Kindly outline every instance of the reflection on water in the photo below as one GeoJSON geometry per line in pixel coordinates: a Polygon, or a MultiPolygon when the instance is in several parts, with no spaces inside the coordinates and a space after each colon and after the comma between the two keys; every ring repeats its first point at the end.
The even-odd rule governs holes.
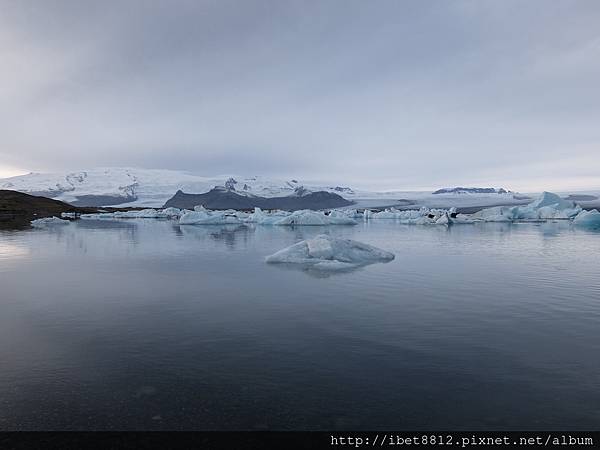
{"type": "Polygon", "coordinates": [[[29,253],[28,247],[16,244],[10,241],[10,237],[4,233],[0,233],[0,259],[11,259],[23,257],[27,256],[29,253]]]}
{"type": "Polygon", "coordinates": [[[205,239],[209,238],[217,241],[221,241],[230,249],[234,250],[239,239],[246,242],[249,237],[249,234],[255,230],[247,225],[233,225],[213,225],[201,226],[189,225],[173,226],[177,228],[176,232],[198,239],[205,239]]]}
{"type": "Polygon", "coordinates": [[[0,429],[432,429],[490,429],[596,428],[600,420],[600,233],[574,229],[567,223],[434,227],[402,226],[389,220],[348,227],[179,226],[167,220],[125,220],[121,221],[81,221],[59,228],[0,233],[0,400],[0,429]],[[321,273],[264,264],[264,257],[299,241],[325,233],[364,242],[395,253],[396,260],[342,273],[321,273]]]}

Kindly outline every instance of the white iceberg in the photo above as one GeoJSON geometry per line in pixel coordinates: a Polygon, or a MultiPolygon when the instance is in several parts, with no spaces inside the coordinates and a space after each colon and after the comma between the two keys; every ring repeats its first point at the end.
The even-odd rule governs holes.
{"type": "Polygon", "coordinates": [[[155,209],[143,209],[141,210],[121,211],[117,211],[113,213],[101,213],[103,218],[131,219],[142,218],[161,218],[160,212],[155,209]]]}
{"type": "Polygon", "coordinates": [[[67,225],[71,222],[54,216],[53,217],[43,218],[32,220],[30,223],[32,227],[40,228],[44,228],[48,226],[63,225],[67,225]]]}
{"type": "Polygon", "coordinates": [[[583,227],[592,228],[600,228],[600,212],[595,209],[589,211],[585,210],[582,211],[574,218],[573,223],[574,225],[583,227]]]}
{"type": "Polygon", "coordinates": [[[89,214],[83,214],[79,217],[82,219],[91,219],[95,220],[102,219],[137,219],[141,218],[152,219],[172,219],[177,218],[184,212],[177,208],[170,207],[163,209],[154,209],[150,208],[146,209],[138,210],[121,211],[89,214]]]}
{"type": "Polygon", "coordinates": [[[271,213],[267,213],[263,211],[259,207],[255,207],[253,213],[247,215],[243,220],[247,223],[254,223],[262,225],[272,225],[278,221],[282,218],[292,214],[286,211],[276,211],[271,213]]]}
{"type": "Polygon", "coordinates": [[[366,209],[364,214],[365,220],[379,220],[383,219],[392,220],[396,220],[403,224],[420,225],[450,225],[453,221],[450,216],[456,213],[456,209],[452,208],[448,210],[442,209],[431,209],[423,207],[418,210],[399,210],[395,208],[391,208],[378,212],[373,212],[366,209]]]}
{"type": "Polygon", "coordinates": [[[449,225],[450,223],[450,218],[448,214],[446,213],[437,218],[434,224],[439,225],[449,225]]]}
{"type": "Polygon", "coordinates": [[[548,192],[543,192],[539,197],[528,205],[520,206],[501,206],[483,209],[471,215],[472,219],[488,222],[535,221],[540,221],[556,219],[571,219],[581,212],[581,207],[571,201],[563,199],[556,194],[548,192]]]}
{"type": "Polygon", "coordinates": [[[460,214],[460,213],[451,219],[451,223],[454,224],[473,224],[477,222],[478,221],[474,219],[468,214],[460,214]]]}
{"type": "Polygon", "coordinates": [[[85,220],[96,220],[111,219],[115,219],[115,217],[114,213],[92,213],[88,214],[83,214],[79,216],[80,219],[85,220]]]}
{"type": "Polygon", "coordinates": [[[178,223],[181,225],[214,225],[237,224],[242,223],[240,219],[234,215],[224,212],[211,212],[211,213],[200,211],[185,212],[180,218],[178,223]]]}
{"type": "Polygon", "coordinates": [[[178,218],[181,216],[182,212],[179,208],[171,207],[163,209],[162,209],[158,211],[158,215],[159,217],[170,218],[178,218]]]}
{"type": "Polygon", "coordinates": [[[363,213],[359,213],[356,209],[332,209],[329,215],[331,217],[343,218],[360,219],[364,218],[363,217],[363,213]]]}
{"type": "Polygon", "coordinates": [[[356,225],[357,223],[355,220],[347,217],[334,217],[328,216],[321,212],[309,210],[299,210],[301,211],[296,211],[274,222],[273,225],[284,226],[290,226],[294,225],[307,226],[330,225],[356,225]]]}
{"type": "Polygon", "coordinates": [[[370,216],[370,219],[396,219],[398,218],[397,213],[392,211],[388,209],[386,209],[386,210],[374,213],[370,216]]]}
{"type": "Polygon", "coordinates": [[[370,245],[347,239],[339,239],[326,235],[319,235],[314,238],[304,240],[266,257],[265,262],[272,263],[297,264],[319,269],[330,270],[346,269],[379,262],[388,262],[394,259],[394,254],[370,245]]]}
{"type": "Polygon", "coordinates": [[[563,199],[556,194],[549,192],[545,191],[535,200],[528,205],[530,207],[534,209],[538,209],[543,207],[550,206],[556,209],[561,210],[566,209],[570,209],[575,207],[575,205],[572,201],[563,199]]]}
{"type": "Polygon", "coordinates": [[[471,218],[476,221],[497,222],[513,221],[513,211],[511,207],[497,206],[499,207],[486,208],[476,212],[476,213],[470,215],[471,218]]]}

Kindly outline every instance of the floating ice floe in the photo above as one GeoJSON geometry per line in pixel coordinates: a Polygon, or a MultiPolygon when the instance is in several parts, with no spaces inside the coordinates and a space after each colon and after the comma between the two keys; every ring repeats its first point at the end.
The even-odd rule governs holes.
{"type": "Polygon", "coordinates": [[[199,210],[197,211],[192,211],[184,213],[179,220],[179,225],[213,225],[236,224],[242,223],[238,217],[230,212],[225,211],[213,212],[199,210]]]}
{"type": "Polygon", "coordinates": [[[573,223],[574,225],[583,227],[592,228],[600,228],[600,212],[594,208],[593,210],[587,211],[586,210],[582,211],[574,218],[573,223]]]}
{"type": "Polygon", "coordinates": [[[272,225],[280,220],[285,217],[289,216],[292,213],[285,211],[276,211],[269,213],[263,212],[260,207],[255,207],[254,212],[248,215],[244,220],[247,223],[253,223],[261,225],[272,225]]]}
{"type": "Polygon", "coordinates": [[[57,217],[50,217],[46,218],[42,218],[30,221],[31,227],[42,228],[49,226],[62,225],[67,225],[71,222],[57,217]]]}
{"type": "Polygon", "coordinates": [[[330,216],[332,215],[326,215],[322,212],[310,210],[299,210],[301,211],[296,211],[272,223],[272,225],[283,226],[293,226],[297,225],[304,226],[333,225],[356,225],[357,223],[355,220],[347,217],[341,217],[338,215],[330,216]]]}
{"type": "Polygon", "coordinates": [[[169,207],[171,208],[159,209],[149,209],[125,211],[107,212],[103,213],[83,214],[79,216],[82,219],[91,219],[95,220],[102,219],[137,219],[141,218],[162,219],[172,219],[179,218],[183,213],[183,211],[177,208],[169,207]]]}
{"type": "Polygon", "coordinates": [[[171,207],[159,210],[158,214],[166,218],[178,218],[181,216],[182,212],[179,208],[171,207]]]}
{"type": "Polygon", "coordinates": [[[347,239],[337,239],[327,235],[319,235],[315,238],[304,240],[266,257],[265,262],[271,263],[296,264],[324,270],[341,270],[381,262],[388,262],[394,259],[394,254],[364,243],[347,239]]]}
{"type": "Polygon", "coordinates": [[[293,212],[281,211],[277,211],[270,213],[266,213],[259,208],[255,208],[254,212],[246,216],[243,220],[248,223],[255,223],[259,225],[294,226],[310,226],[343,225],[357,225],[356,221],[344,213],[337,211],[333,211],[328,215],[320,211],[308,210],[302,210],[293,212]]]}
{"type": "Polygon", "coordinates": [[[452,208],[448,210],[440,209],[431,209],[424,207],[418,210],[398,210],[394,208],[390,208],[379,212],[373,212],[369,210],[364,211],[363,216],[365,220],[395,220],[404,224],[427,225],[448,225],[452,222],[451,215],[456,215],[456,209],[452,208]]]}

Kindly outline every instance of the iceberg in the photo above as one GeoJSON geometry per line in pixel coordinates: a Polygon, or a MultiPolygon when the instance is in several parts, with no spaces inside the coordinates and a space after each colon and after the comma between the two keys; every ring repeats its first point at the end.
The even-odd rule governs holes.
{"type": "Polygon", "coordinates": [[[471,215],[470,217],[475,220],[490,222],[496,222],[513,221],[513,209],[509,207],[499,206],[497,207],[485,208],[471,215]]]}
{"type": "Polygon", "coordinates": [[[347,239],[339,239],[326,235],[319,235],[314,238],[301,241],[266,257],[265,262],[270,263],[296,264],[324,270],[341,270],[381,262],[388,262],[394,259],[394,254],[364,243],[347,239]]]}
{"type": "Polygon", "coordinates": [[[487,208],[472,214],[472,219],[488,222],[510,222],[519,220],[532,221],[559,219],[571,219],[581,212],[582,208],[571,201],[563,199],[556,194],[548,192],[543,192],[537,199],[525,206],[502,206],[487,208]]]}
{"type": "Polygon", "coordinates": [[[477,220],[473,219],[470,215],[466,214],[462,214],[458,213],[455,217],[451,219],[451,223],[454,224],[473,224],[477,222],[477,220]]]}
{"type": "Polygon", "coordinates": [[[187,212],[180,217],[179,222],[180,225],[213,225],[236,224],[242,223],[239,218],[234,215],[228,214],[224,212],[217,212],[210,214],[208,212],[196,211],[190,211],[192,212],[187,212]]]}
{"type": "Polygon", "coordinates": [[[178,208],[173,207],[169,207],[158,211],[158,215],[159,217],[170,218],[178,218],[180,217],[182,213],[180,209],[178,208]]]}
{"type": "Polygon", "coordinates": [[[365,220],[379,220],[383,219],[392,220],[398,220],[401,224],[422,225],[451,225],[453,221],[450,216],[456,213],[456,209],[452,208],[448,210],[442,209],[430,209],[425,206],[418,210],[399,210],[395,208],[390,208],[383,211],[373,213],[372,211],[365,210],[365,220]]]}
{"type": "Polygon", "coordinates": [[[278,211],[272,214],[266,215],[257,223],[260,225],[275,225],[277,222],[290,215],[290,213],[285,211],[278,211]]]}
{"type": "Polygon", "coordinates": [[[331,218],[348,218],[352,219],[363,218],[363,213],[358,213],[356,209],[335,209],[330,211],[329,216],[331,218]]]}
{"type": "Polygon", "coordinates": [[[398,218],[397,213],[392,211],[388,209],[385,210],[380,212],[373,213],[370,217],[370,219],[396,219],[398,218]]]}
{"type": "Polygon", "coordinates": [[[450,219],[447,213],[446,213],[442,215],[435,221],[436,226],[437,225],[447,225],[451,224],[450,219]]]}
{"type": "Polygon", "coordinates": [[[549,192],[544,191],[538,198],[528,205],[530,207],[534,209],[538,209],[543,207],[550,206],[554,208],[559,210],[575,208],[575,205],[573,201],[563,199],[556,194],[549,192]]]}
{"type": "Polygon", "coordinates": [[[305,226],[334,225],[356,225],[357,223],[355,220],[347,217],[328,216],[321,212],[309,210],[299,210],[301,211],[296,211],[274,222],[273,225],[284,226],[300,225],[305,226]]]}
{"type": "Polygon", "coordinates": [[[272,225],[279,220],[284,217],[285,217],[291,214],[285,211],[277,211],[269,214],[262,211],[262,209],[258,207],[254,207],[254,212],[248,215],[244,220],[247,223],[254,223],[262,225],[272,225]]]}
{"type": "Polygon", "coordinates": [[[573,223],[574,225],[583,227],[592,228],[600,228],[600,212],[595,209],[589,211],[585,210],[582,211],[574,218],[573,223]]]}
{"type": "Polygon", "coordinates": [[[54,217],[36,219],[31,221],[30,223],[32,227],[40,228],[44,228],[48,226],[63,225],[67,225],[71,222],[68,220],[64,220],[60,218],[53,216],[54,217]]]}
{"type": "Polygon", "coordinates": [[[83,214],[79,217],[82,219],[91,219],[95,220],[100,219],[131,219],[148,218],[153,219],[178,218],[183,212],[177,208],[169,208],[156,210],[157,209],[148,209],[125,211],[119,211],[108,213],[83,214]]]}
{"type": "Polygon", "coordinates": [[[79,218],[83,220],[95,220],[110,219],[114,219],[116,218],[114,214],[115,213],[92,213],[88,214],[81,214],[79,218]]]}

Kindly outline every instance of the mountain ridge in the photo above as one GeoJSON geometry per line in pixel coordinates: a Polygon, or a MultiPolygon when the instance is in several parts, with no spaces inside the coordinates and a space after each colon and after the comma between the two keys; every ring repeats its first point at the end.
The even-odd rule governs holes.
{"type": "Polygon", "coordinates": [[[304,209],[316,210],[348,206],[354,203],[337,194],[325,191],[309,192],[303,191],[297,195],[274,197],[264,197],[253,195],[242,195],[231,189],[216,187],[206,193],[198,194],[185,193],[181,190],[177,191],[174,196],[164,204],[163,208],[174,207],[184,209],[191,209],[197,206],[201,205],[208,209],[221,210],[227,209],[248,210],[258,207],[264,209],[278,209],[294,211],[304,209]]]}
{"type": "Polygon", "coordinates": [[[301,182],[297,179],[282,180],[255,176],[251,177],[228,175],[205,177],[182,171],[155,169],[117,168],[95,168],[95,169],[64,173],[32,173],[4,179],[0,179],[0,189],[10,189],[34,195],[43,196],[81,206],[156,206],[164,204],[179,190],[187,192],[205,193],[217,186],[224,187],[241,195],[255,195],[268,198],[292,195],[300,188],[311,192],[324,191],[352,197],[356,194],[352,188],[333,184],[322,186],[301,182]]]}

